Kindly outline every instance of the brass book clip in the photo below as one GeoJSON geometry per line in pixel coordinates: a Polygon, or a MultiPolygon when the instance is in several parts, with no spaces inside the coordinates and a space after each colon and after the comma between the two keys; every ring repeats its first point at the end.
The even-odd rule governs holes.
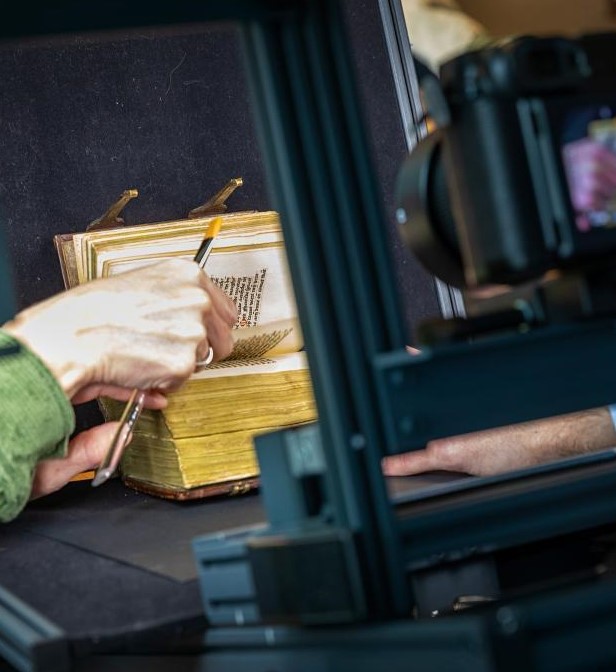
{"type": "Polygon", "coordinates": [[[225,186],[203,204],[191,210],[188,214],[188,219],[198,218],[204,216],[223,214],[227,211],[227,206],[226,201],[237,188],[243,185],[243,178],[232,178],[225,186]]]}
{"type": "Polygon", "coordinates": [[[86,227],[86,231],[100,230],[114,228],[124,225],[124,220],[119,215],[128,202],[138,196],[138,190],[134,189],[130,189],[124,191],[118,200],[100,217],[94,220],[86,227]]]}

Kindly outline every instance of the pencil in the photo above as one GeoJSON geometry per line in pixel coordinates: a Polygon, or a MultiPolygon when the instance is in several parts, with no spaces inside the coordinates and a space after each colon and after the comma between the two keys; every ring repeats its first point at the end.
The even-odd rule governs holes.
{"type": "MultiPolygon", "coordinates": [[[[119,421],[119,425],[104,459],[99,466],[92,481],[92,487],[96,487],[107,481],[115,473],[123,453],[127,445],[129,436],[143,409],[145,398],[145,392],[136,388],[132,392],[119,421]]],[[[194,257],[194,261],[198,264],[199,268],[203,269],[212,249],[214,241],[222,226],[222,217],[216,217],[210,222],[206,235],[194,257]]]]}
{"type": "Polygon", "coordinates": [[[222,217],[216,217],[210,224],[207,235],[202,242],[194,258],[194,260],[202,270],[203,269],[211,251],[215,238],[219,233],[222,226],[222,217]]]}

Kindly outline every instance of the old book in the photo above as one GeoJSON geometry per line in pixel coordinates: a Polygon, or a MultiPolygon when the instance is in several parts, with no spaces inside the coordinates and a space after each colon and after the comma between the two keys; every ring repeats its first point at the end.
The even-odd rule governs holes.
{"type": "MultiPolygon", "coordinates": [[[[223,215],[223,224],[206,266],[209,276],[235,300],[238,310],[238,321],[234,330],[235,348],[227,359],[194,374],[181,389],[170,395],[168,407],[163,411],[144,410],[135,428],[133,439],[122,460],[121,473],[125,482],[135,488],[175,499],[195,498],[214,494],[242,492],[258,484],[258,470],[252,440],[255,434],[315,420],[316,412],[279,220],[277,213],[250,211],[223,215]]],[[[111,276],[169,256],[193,257],[213,216],[205,215],[176,221],[137,225],[104,227],[74,234],[58,234],[54,240],[67,287],[101,277],[111,276]]],[[[106,419],[118,419],[124,405],[109,399],[100,399],[100,405],[106,419]]]]}

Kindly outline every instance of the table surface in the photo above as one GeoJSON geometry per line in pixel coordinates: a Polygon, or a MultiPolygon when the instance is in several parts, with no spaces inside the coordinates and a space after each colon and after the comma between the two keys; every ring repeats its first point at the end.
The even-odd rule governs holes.
{"type": "MultiPolygon", "coordinates": [[[[266,523],[259,493],[187,502],[167,501],[128,489],[116,478],[102,487],[93,489],[88,482],[72,483],[58,493],[31,503],[17,520],[0,528],[0,584],[58,626],[74,641],[114,639],[127,632],[146,631],[167,625],[204,619],[191,543],[196,536],[266,523]]],[[[448,474],[432,474],[419,477],[387,479],[393,498],[405,501],[420,496],[422,492],[438,492],[449,487],[454,477],[448,474]]]]}

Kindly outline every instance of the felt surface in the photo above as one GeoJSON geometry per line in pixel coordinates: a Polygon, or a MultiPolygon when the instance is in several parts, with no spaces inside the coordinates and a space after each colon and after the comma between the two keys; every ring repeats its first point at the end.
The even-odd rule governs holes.
{"type": "Polygon", "coordinates": [[[108,208],[127,188],[137,188],[140,194],[123,211],[127,225],[181,218],[216,192],[232,177],[242,176],[245,184],[230,201],[232,210],[268,208],[263,168],[252,120],[236,27],[220,24],[213,24],[188,30],[170,32],[144,30],[98,36],[72,35],[0,45],[0,134],[3,150],[3,168],[0,174],[0,197],[7,216],[8,242],[15,270],[19,306],[24,306],[64,288],[52,239],[54,234],[82,230],[108,208]]]}
{"type": "MultiPolygon", "coordinates": [[[[196,502],[170,502],[129,490],[119,480],[115,479],[94,490],[88,482],[72,483],[60,492],[30,504],[16,521],[0,527],[0,584],[64,630],[72,640],[111,639],[170,624],[198,621],[203,615],[196,570],[191,545],[194,536],[263,523],[263,512],[258,494],[196,502]]],[[[437,492],[457,477],[449,474],[428,474],[416,477],[387,479],[393,499],[408,501],[437,492]]]]}
{"type": "MultiPolygon", "coordinates": [[[[190,28],[135,30],[102,34],[61,36],[0,44],[0,134],[4,156],[0,173],[0,204],[5,214],[7,246],[13,269],[17,308],[22,308],[64,289],[53,239],[55,233],[80,231],[105,212],[127,187],[139,189],[139,197],[129,203],[122,214],[128,225],[181,218],[212,195],[232,177],[242,176],[245,184],[229,200],[230,211],[271,207],[245,76],[237,27],[230,24],[211,24],[190,28]]],[[[394,181],[407,149],[376,0],[349,0],[343,3],[369,143],[372,151],[401,298],[403,314],[411,343],[413,327],[424,317],[439,314],[433,281],[401,242],[395,224],[394,181]]],[[[94,401],[77,410],[77,430],[96,425],[102,418],[94,401]]]]}
{"type": "MultiPolygon", "coordinates": [[[[54,495],[30,503],[18,520],[7,527],[53,540],[181,582],[189,581],[197,578],[197,569],[193,558],[191,541],[196,536],[265,523],[265,516],[258,493],[234,497],[223,497],[181,502],[165,500],[134,491],[126,487],[116,478],[101,487],[93,489],[87,481],[72,483],[54,495]]],[[[442,490],[443,486],[454,484],[458,477],[443,472],[406,478],[387,478],[387,485],[393,499],[407,502],[442,490]]]]}
{"type": "Polygon", "coordinates": [[[31,533],[19,526],[7,526],[0,531],[0,584],[61,628],[73,639],[82,639],[118,636],[125,632],[143,631],[163,624],[203,618],[203,612],[197,581],[178,582],[37,534],[31,533]]]}
{"type": "Polygon", "coordinates": [[[381,190],[382,205],[389,237],[391,257],[396,273],[401,306],[409,337],[409,344],[413,342],[413,333],[419,322],[426,318],[440,315],[433,277],[422,267],[400,238],[395,218],[396,206],[394,195],[396,177],[407,151],[404,133],[382,28],[378,3],[373,0],[349,0],[343,4],[348,26],[348,35],[356,69],[356,80],[377,180],[381,190]]]}
{"type": "MultiPolygon", "coordinates": [[[[0,136],[2,140],[2,169],[0,173],[0,197],[9,255],[12,263],[18,310],[64,289],[53,234],[84,230],[89,223],[102,215],[126,188],[138,188],[139,196],[128,204],[122,215],[128,225],[184,218],[191,209],[200,205],[234,177],[244,177],[244,184],[229,201],[230,211],[270,208],[260,152],[254,129],[237,28],[231,25],[211,24],[183,31],[143,30],[102,35],[71,35],[0,44],[0,136]]],[[[101,415],[95,401],[78,408],[77,427],[82,430],[101,422],[101,415]]]]}
{"type": "Polygon", "coordinates": [[[196,536],[263,522],[264,516],[258,496],[224,497],[192,502],[169,501],[138,493],[126,487],[117,478],[100,487],[92,488],[89,482],[73,483],[58,493],[31,503],[21,515],[17,525],[22,530],[80,548],[100,556],[116,560],[180,582],[197,578],[197,570],[192,554],[191,540],[196,536]]]}
{"type": "Polygon", "coordinates": [[[94,490],[88,482],[72,483],[58,493],[31,503],[17,520],[0,527],[0,584],[67,632],[71,639],[112,638],[166,625],[203,619],[203,613],[191,543],[194,536],[259,522],[263,516],[257,496],[217,499],[199,503],[165,501],[132,491],[115,479],[94,490]]]}
{"type": "MultiPolygon", "coordinates": [[[[232,177],[243,176],[245,185],[230,200],[230,210],[270,208],[262,161],[253,123],[237,28],[230,24],[209,24],[192,28],[147,29],[88,35],[71,35],[0,44],[0,135],[4,152],[0,178],[0,202],[6,214],[8,247],[14,269],[18,309],[63,289],[60,271],[52,241],[53,234],[81,230],[104,212],[126,188],[138,188],[140,196],[126,207],[124,216],[128,225],[180,218],[207,199],[232,177]]],[[[406,316],[411,323],[438,312],[432,279],[407,251],[396,233],[393,194],[395,178],[406,151],[403,130],[376,0],[348,0],[343,4],[357,73],[358,86],[383,201],[406,316]]]]}
{"type": "MultiPolygon", "coordinates": [[[[75,35],[0,44],[0,132],[3,154],[0,176],[0,202],[5,213],[7,244],[13,265],[18,307],[23,307],[63,289],[61,275],[52,240],[55,233],[83,230],[128,188],[137,188],[141,195],[123,211],[127,225],[180,218],[212,195],[231,177],[242,176],[245,184],[230,200],[230,210],[271,208],[252,119],[237,36],[233,26],[218,24],[170,32],[151,29],[101,35],[75,35]]],[[[117,482],[95,492],[85,483],[29,506],[19,520],[0,528],[0,583],[75,637],[96,637],[197,617],[202,613],[197,583],[191,576],[190,537],[206,531],[248,525],[261,519],[257,496],[198,504],[165,502],[127,491],[117,482]],[[162,532],[175,535],[173,543],[160,543],[162,532]]],[[[398,277],[409,323],[438,312],[433,283],[402,246],[395,231],[393,192],[395,176],[406,148],[375,0],[348,0],[345,4],[361,95],[398,277]]],[[[79,428],[92,425],[101,418],[94,406],[78,415],[79,428]]]]}

